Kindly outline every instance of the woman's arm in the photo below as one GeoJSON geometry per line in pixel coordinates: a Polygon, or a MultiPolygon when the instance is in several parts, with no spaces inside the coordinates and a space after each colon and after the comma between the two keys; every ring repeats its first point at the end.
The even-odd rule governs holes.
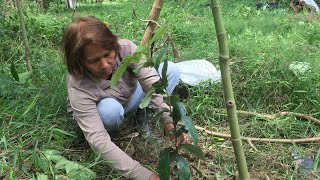
{"type": "Polygon", "coordinates": [[[83,91],[78,89],[69,87],[68,94],[71,106],[72,107],[75,119],[82,130],[85,137],[93,151],[97,154],[101,154],[101,158],[111,163],[113,168],[117,170],[127,178],[140,180],[141,179],[149,179],[153,173],[144,167],[138,162],[134,160],[130,157],[111,141],[111,139],[101,120],[96,107],[95,97],[88,92],[83,91]]]}

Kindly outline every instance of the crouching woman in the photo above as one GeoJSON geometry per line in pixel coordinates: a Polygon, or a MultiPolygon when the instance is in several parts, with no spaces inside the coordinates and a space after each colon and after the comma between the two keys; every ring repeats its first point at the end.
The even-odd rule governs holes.
{"type": "MultiPolygon", "coordinates": [[[[122,174],[128,179],[135,179],[139,180],[148,179],[159,179],[158,175],[144,167],[138,162],[134,160],[112,142],[109,133],[118,129],[118,128],[124,120],[124,114],[137,109],[147,90],[151,88],[152,84],[159,80],[159,74],[152,68],[142,68],[138,74],[132,71],[140,64],[144,62],[142,58],[138,64],[130,64],[115,87],[111,87],[111,80],[112,76],[121,63],[123,58],[134,53],[137,47],[131,40],[121,39],[114,35],[104,23],[104,22],[94,17],[90,16],[88,17],[79,17],[64,30],[62,47],[68,72],[66,80],[67,81],[68,103],[68,111],[72,112],[77,123],[94,152],[101,154],[101,158],[112,162],[112,167],[122,174]]],[[[167,89],[170,94],[173,91],[179,80],[179,74],[177,69],[173,63],[169,63],[167,73],[168,81],[168,85],[167,89]]],[[[154,112],[159,112],[164,109],[170,107],[164,102],[162,94],[153,94],[150,104],[154,112]]],[[[165,133],[169,132],[174,126],[171,118],[168,113],[164,113],[161,119],[165,133]]],[[[177,144],[187,143],[187,137],[185,133],[177,138],[177,144]]],[[[162,66],[158,69],[161,75],[162,66]]]]}

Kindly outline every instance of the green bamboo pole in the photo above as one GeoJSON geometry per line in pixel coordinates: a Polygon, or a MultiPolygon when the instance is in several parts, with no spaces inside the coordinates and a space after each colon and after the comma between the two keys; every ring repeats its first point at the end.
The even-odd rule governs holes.
{"type": "Polygon", "coordinates": [[[18,14],[20,19],[20,25],[23,38],[25,49],[25,59],[27,66],[28,71],[32,71],[32,66],[30,60],[30,47],[28,41],[27,34],[24,21],[23,14],[21,6],[20,0],[16,0],[16,5],[18,10],[18,14]]]}
{"type": "Polygon", "coordinates": [[[238,170],[240,180],[244,180],[251,179],[248,172],[247,165],[243,150],[242,143],[240,136],[240,132],[238,123],[238,119],[236,110],[236,106],[234,98],[234,95],[232,87],[230,72],[230,67],[229,52],[227,42],[227,34],[224,25],[221,9],[220,0],[211,0],[211,7],[214,19],[214,23],[215,25],[219,48],[219,62],[221,71],[224,96],[225,106],[226,106],[229,123],[230,127],[232,143],[236,159],[238,170]]]}

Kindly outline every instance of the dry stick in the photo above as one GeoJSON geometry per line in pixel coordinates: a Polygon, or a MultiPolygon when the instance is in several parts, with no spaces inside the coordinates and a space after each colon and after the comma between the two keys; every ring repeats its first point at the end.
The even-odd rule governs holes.
{"type": "Polygon", "coordinates": [[[132,11],[133,9],[133,13],[134,17],[143,22],[148,22],[148,23],[150,22],[155,23],[158,27],[162,27],[158,24],[159,23],[151,19],[149,20],[144,20],[140,18],[136,15],[135,7],[134,5],[132,11]]]}
{"type": "MultiPolygon", "coordinates": [[[[320,141],[320,137],[307,138],[295,139],[280,139],[264,138],[246,137],[241,137],[242,140],[246,140],[249,144],[250,146],[250,142],[254,141],[263,142],[274,142],[291,143],[302,143],[311,142],[320,141]]],[[[220,133],[216,132],[210,131],[202,127],[194,125],[197,130],[204,131],[205,133],[219,137],[226,138],[231,138],[231,135],[229,134],[220,133]]],[[[183,124],[179,122],[179,125],[183,125],[183,124]]]]}
{"type": "Polygon", "coordinates": [[[172,48],[174,59],[175,60],[179,59],[179,53],[176,47],[175,42],[172,36],[173,36],[171,33],[169,36],[168,34],[168,39],[172,47],[172,48]]]}
{"type": "MultiPolygon", "coordinates": [[[[240,110],[238,110],[236,111],[240,114],[249,115],[251,115],[263,118],[274,119],[278,117],[285,116],[294,116],[304,120],[308,120],[315,123],[315,124],[320,125],[320,120],[317,119],[309,115],[300,113],[288,112],[281,112],[273,114],[267,114],[252,112],[240,110]]],[[[214,111],[220,109],[213,108],[214,111]]]]}
{"type": "Polygon", "coordinates": [[[316,175],[318,174],[313,171],[312,171],[309,173],[318,179],[320,179],[320,176],[318,175],[316,175]]]}

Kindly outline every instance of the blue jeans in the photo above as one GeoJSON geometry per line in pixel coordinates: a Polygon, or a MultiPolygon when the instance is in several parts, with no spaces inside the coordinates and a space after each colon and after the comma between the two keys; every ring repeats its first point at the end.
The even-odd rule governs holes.
{"type": "MultiPolygon", "coordinates": [[[[124,119],[124,114],[128,112],[131,112],[137,109],[145,94],[141,86],[138,81],[137,87],[131,99],[125,108],[115,99],[113,98],[105,98],[101,100],[97,103],[97,109],[101,119],[107,131],[113,131],[119,128],[119,126],[123,123],[124,119]]],[[[176,86],[179,82],[179,73],[178,69],[174,63],[170,62],[168,62],[167,74],[168,84],[167,90],[169,94],[171,94],[176,86]]],[[[160,75],[160,77],[162,73],[163,63],[161,63],[158,70],[159,70],[160,75]]],[[[153,71],[156,72],[155,68],[153,71]]]]}

